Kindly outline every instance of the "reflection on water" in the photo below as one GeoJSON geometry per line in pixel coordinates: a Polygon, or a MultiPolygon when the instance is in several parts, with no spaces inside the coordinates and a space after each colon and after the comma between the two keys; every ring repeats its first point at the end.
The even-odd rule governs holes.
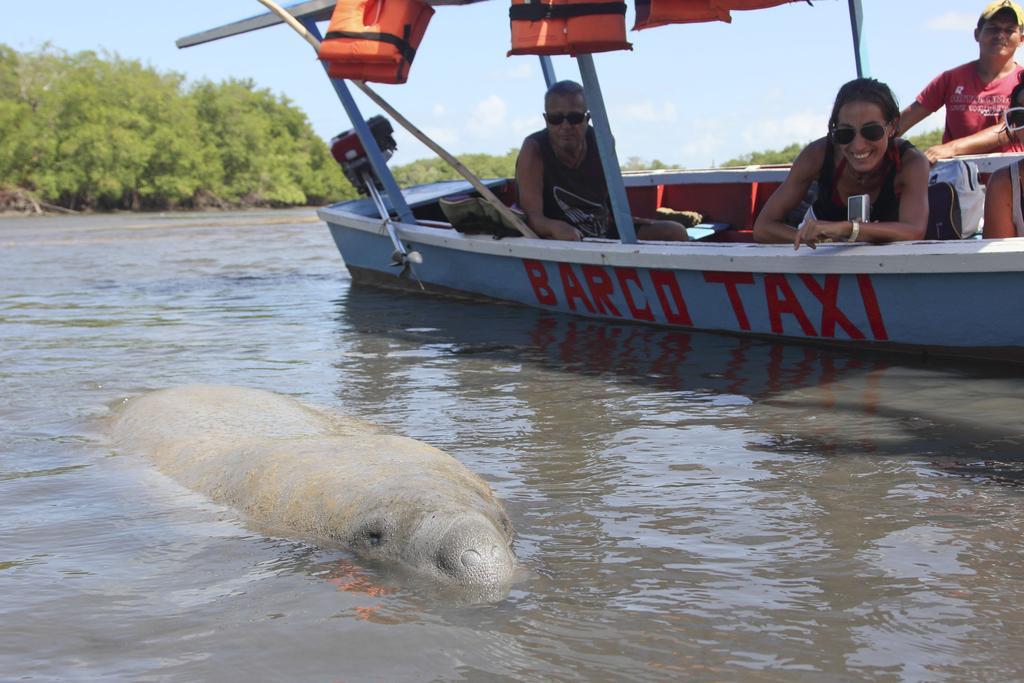
{"type": "MultiPolygon", "coordinates": [[[[1023,455],[1024,424],[1016,418],[1024,412],[1024,397],[1020,392],[1024,368],[929,363],[899,356],[840,353],[833,350],[740,337],[611,324],[517,308],[413,297],[367,288],[353,288],[338,303],[338,319],[368,340],[380,335],[430,354],[469,357],[513,365],[519,363],[578,376],[626,381],[644,391],[676,394],[688,402],[704,402],[704,410],[685,416],[687,426],[700,417],[714,424],[760,431],[775,449],[796,454],[873,454],[971,460],[1014,460],[1023,455]]],[[[367,386],[384,382],[393,391],[410,369],[409,364],[391,362],[396,353],[376,358],[360,358],[356,372],[365,373],[367,386]]],[[[593,416],[590,405],[576,419],[593,416]]],[[[530,395],[508,397],[530,402],[530,395]]],[[[416,352],[407,350],[404,357],[416,358],[416,352]]],[[[598,425],[609,416],[596,415],[598,425]]]]}
{"type": "Polygon", "coordinates": [[[0,377],[6,397],[0,408],[0,671],[4,678],[214,680],[1013,680],[1024,678],[1021,563],[1021,370],[850,354],[748,339],[606,324],[516,308],[351,288],[325,228],[302,214],[0,220],[0,377]],[[510,509],[524,571],[508,598],[494,605],[464,605],[333,551],[266,535],[237,515],[161,477],[146,461],[114,454],[95,425],[110,403],[138,391],[192,382],[220,382],[268,389],[332,407],[444,448],[486,479],[510,509]]]}

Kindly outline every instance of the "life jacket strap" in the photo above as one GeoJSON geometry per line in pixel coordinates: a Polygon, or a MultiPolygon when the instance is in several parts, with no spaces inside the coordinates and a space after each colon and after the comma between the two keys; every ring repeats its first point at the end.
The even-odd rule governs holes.
{"type": "Polygon", "coordinates": [[[528,21],[532,22],[553,19],[565,19],[582,16],[607,14],[612,15],[626,15],[626,2],[595,2],[552,5],[541,2],[528,2],[523,4],[515,4],[510,7],[509,14],[511,20],[528,21]]]}
{"type": "Polygon", "coordinates": [[[396,47],[406,62],[412,62],[416,52],[416,49],[412,47],[408,41],[411,26],[406,25],[404,32],[406,40],[388,33],[370,32],[334,31],[329,31],[325,36],[325,40],[335,39],[339,38],[361,40],[374,40],[387,43],[396,47]]]}

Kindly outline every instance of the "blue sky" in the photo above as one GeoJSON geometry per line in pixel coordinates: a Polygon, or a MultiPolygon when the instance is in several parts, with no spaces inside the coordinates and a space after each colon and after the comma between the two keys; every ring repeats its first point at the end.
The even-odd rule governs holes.
{"type": "MultiPolygon", "coordinates": [[[[846,0],[814,0],[813,8],[802,2],[765,10],[733,13],[733,22],[671,26],[628,33],[635,50],[594,55],[621,161],[634,156],[693,168],[706,167],[750,151],[777,148],[821,136],[837,88],[856,75],[846,0]]],[[[326,138],[350,126],[310,47],[287,27],[281,26],[183,50],[174,47],[176,38],[265,11],[257,0],[176,0],[162,3],[125,0],[18,2],[4,0],[0,42],[25,52],[46,42],[70,52],[104,49],[164,71],[176,71],[192,79],[251,78],[261,86],[288,97],[306,112],[317,132],[326,138]]],[[[508,3],[493,0],[472,5],[438,7],[405,85],[377,85],[378,92],[452,153],[484,152],[500,154],[519,146],[525,135],[541,127],[543,80],[536,56],[505,57],[509,44],[508,3]]],[[[978,57],[973,31],[984,0],[863,0],[869,74],[888,82],[904,107],[939,72],[978,57]]],[[[429,150],[401,131],[395,164],[430,156],[429,150]]],[[[580,80],[575,60],[559,56],[554,63],[557,77],[580,80]]],[[[941,127],[941,118],[935,116],[916,127],[914,133],[941,127]]],[[[353,88],[365,117],[379,111],[353,88]]],[[[632,6],[626,20],[632,25],[632,6]]]]}

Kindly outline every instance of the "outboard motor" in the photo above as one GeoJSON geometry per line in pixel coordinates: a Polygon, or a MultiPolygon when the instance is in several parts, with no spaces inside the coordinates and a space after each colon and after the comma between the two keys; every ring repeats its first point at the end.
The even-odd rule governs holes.
{"type": "MultiPolygon", "coordinates": [[[[340,165],[346,177],[360,194],[367,195],[372,199],[383,222],[384,227],[395,249],[392,255],[391,265],[402,268],[399,278],[411,272],[416,276],[411,265],[422,263],[422,255],[416,251],[408,251],[399,238],[387,207],[380,193],[384,188],[380,180],[373,171],[367,154],[354,129],[339,134],[331,140],[331,152],[340,165]]],[[[397,144],[392,136],[393,129],[389,121],[382,116],[376,115],[367,120],[368,126],[385,160],[389,159],[397,148],[397,144]]],[[[423,290],[422,284],[417,276],[417,281],[423,290]]]]}
{"type": "MultiPolygon", "coordinates": [[[[340,165],[346,177],[361,195],[369,195],[366,178],[373,178],[375,184],[378,189],[383,189],[381,182],[373,172],[366,152],[354,129],[337,134],[330,142],[331,153],[340,165]]],[[[376,115],[367,120],[370,131],[382,153],[385,160],[389,159],[397,148],[397,144],[392,136],[393,126],[384,116],[376,115]]]]}

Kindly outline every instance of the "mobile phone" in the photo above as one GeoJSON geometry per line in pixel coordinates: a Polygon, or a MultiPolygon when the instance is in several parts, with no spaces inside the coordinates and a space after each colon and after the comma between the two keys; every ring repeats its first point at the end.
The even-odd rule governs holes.
{"type": "Polygon", "coordinates": [[[869,221],[870,211],[870,197],[866,194],[861,194],[848,197],[848,221],[856,221],[860,223],[869,221]]]}

